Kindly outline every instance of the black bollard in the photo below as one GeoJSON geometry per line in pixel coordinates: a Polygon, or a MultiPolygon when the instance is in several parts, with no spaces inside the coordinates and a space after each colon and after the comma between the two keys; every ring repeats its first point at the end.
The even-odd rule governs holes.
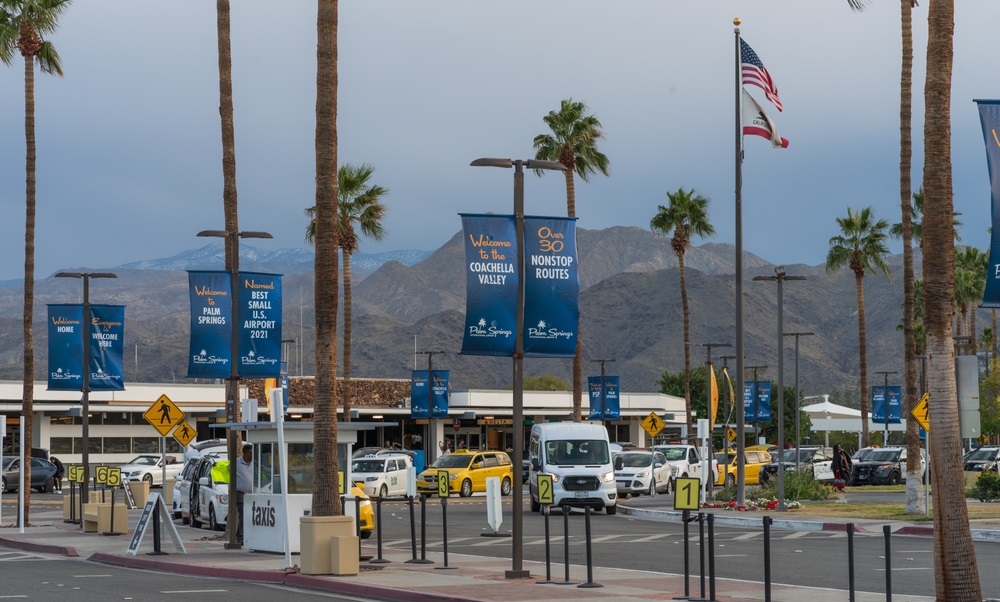
{"type": "Polygon", "coordinates": [[[404,562],[409,563],[418,563],[416,547],[416,525],[414,505],[414,498],[409,495],[408,500],[410,519],[411,543],[411,559],[404,562]]]}
{"type": "Polygon", "coordinates": [[[891,556],[891,529],[889,525],[884,525],[883,528],[885,543],[885,561],[886,583],[886,598],[887,602],[891,602],[892,598],[891,556]]]}
{"type": "Polygon", "coordinates": [[[689,510],[683,510],[682,513],[684,548],[684,595],[675,597],[673,599],[690,599],[689,574],[690,567],[688,542],[689,536],[689,523],[691,519],[689,510]]]}
{"type": "Polygon", "coordinates": [[[382,525],[381,506],[383,501],[381,497],[376,497],[376,531],[377,553],[377,557],[369,562],[374,564],[389,563],[392,561],[387,560],[382,557],[382,525]]]}
{"type": "Polygon", "coordinates": [[[539,584],[549,584],[556,583],[552,580],[551,571],[550,542],[550,530],[549,519],[551,506],[545,504],[542,509],[544,524],[545,556],[546,572],[546,576],[545,580],[536,581],[539,584]]]}
{"type": "Polygon", "coordinates": [[[419,564],[433,564],[433,561],[426,558],[426,496],[421,496],[420,500],[421,512],[421,555],[420,559],[415,559],[407,562],[419,564]]]}
{"type": "Polygon", "coordinates": [[[564,554],[565,576],[565,580],[561,582],[555,582],[556,584],[567,585],[574,584],[570,580],[569,540],[569,506],[562,506],[562,509],[564,521],[564,554]]]}
{"type": "Polygon", "coordinates": [[[586,548],[587,570],[587,582],[579,585],[580,588],[599,588],[604,586],[593,581],[593,566],[592,557],[591,534],[591,524],[590,520],[591,510],[590,506],[585,506],[585,520],[586,548]]]}
{"type": "Polygon", "coordinates": [[[708,513],[708,542],[709,582],[710,594],[709,599],[713,602],[715,602],[716,598],[715,568],[714,545],[714,513],[708,513]]]}
{"type": "Polygon", "coordinates": [[[447,510],[447,502],[448,498],[443,497],[441,498],[442,514],[443,544],[443,556],[444,564],[443,566],[435,567],[435,569],[452,569],[457,568],[448,566],[448,547],[447,524],[446,512],[447,510]]]}
{"type": "Polygon", "coordinates": [[[855,602],[854,573],[854,550],[853,545],[854,523],[847,523],[848,554],[849,586],[849,598],[850,602],[855,602]]]}
{"type": "Polygon", "coordinates": [[[771,588],[770,565],[770,534],[769,530],[772,520],[770,516],[764,516],[763,520],[764,572],[765,602],[771,602],[771,588]]]}
{"type": "Polygon", "coordinates": [[[79,521],[76,520],[76,493],[75,482],[70,481],[70,512],[69,519],[63,521],[66,523],[75,524],[79,521]]]}
{"type": "Polygon", "coordinates": [[[122,535],[123,533],[115,531],[115,527],[114,522],[115,512],[116,490],[112,489],[110,509],[110,518],[109,531],[104,532],[101,534],[107,536],[114,535],[122,535]]]}
{"type": "Polygon", "coordinates": [[[705,600],[706,590],[706,573],[705,550],[705,513],[698,512],[699,538],[699,551],[700,585],[700,598],[705,600]]]}

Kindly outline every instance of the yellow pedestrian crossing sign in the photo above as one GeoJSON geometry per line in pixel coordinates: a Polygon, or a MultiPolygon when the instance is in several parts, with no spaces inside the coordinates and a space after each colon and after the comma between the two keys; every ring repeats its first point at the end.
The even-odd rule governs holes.
{"type": "Polygon", "coordinates": [[[181,420],[173,432],[173,436],[181,445],[186,447],[196,436],[197,434],[195,430],[183,420],[181,420]]]}
{"type": "Polygon", "coordinates": [[[142,416],[164,437],[183,419],[184,413],[165,395],[161,395],[142,416]]]}
{"type": "Polygon", "coordinates": [[[925,393],[916,405],[911,409],[910,414],[920,425],[925,431],[929,432],[930,428],[928,403],[929,399],[929,394],[925,393]]]}
{"type": "Polygon", "coordinates": [[[664,428],[665,424],[663,420],[654,412],[651,412],[641,423],[642,427],[650,437],[655,437],[664,428]]]}

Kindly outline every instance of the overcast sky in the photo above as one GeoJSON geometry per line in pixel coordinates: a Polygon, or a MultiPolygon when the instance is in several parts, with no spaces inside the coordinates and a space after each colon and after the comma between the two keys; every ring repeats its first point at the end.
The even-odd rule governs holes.
{"type": "MultiPolygon", "coordinates": [[[[668,192],[690,187],[709,199],[716,242],[734,243],[734,17],[742,17],[741,34],[759,55],[779,88],[785,111],[776,111],[757,88],[750,90],[791,144],[775,151],[764,138],[746,137],[743,176],[744,248],[776,263],[822,263],[845,209],[872,206],[878,216],[899,222],[898,174],[900,31],[898,2],[878,1],[861,14],[850,11],[845,0],[718,0],[699,2],[561,0],[508,2],[340,0],[339,162],[372,164],[376,182],[388,189],[387,237],[381,244],[362,239],[361,252],[438,248],[461,228],[458,212],[512,212],[513,170],[468,167],[475,157],[532,158],[532,137],[548,131],[541,118],[567,98],[584,101],[607,133],[599,148],[610,158],[611,175],[577,183],[578,226],[592,230],[623,224],[645,228],[668,192]]],[[[205,243],[197,231],[223,228],[215,2],[204,0],[76,0],[50,39],[61,54],[65,77],[36,76],[37,189],[36,278],[69,268],[107,268],[130,261],[167,257],[205,243]]],[[[252,243],[268,249],[304,247],[305,208],[314,205],[315,2],[232,1],[232,46],[240,228],[271,231],[275,240],[252,243]]],[[[987,249],[990,197],[983,139],[973,98],[1000,98],[992,30],[1000,19],[1000,1],[964,0],[957,4],[952,119],[955,206],[962,214],[964,242],[987,249]]],[[[0,70],[3,219],[0,280],[23,276],[24,220],[23,62],[0,70]]],[[[923,91],[928,2],[914,10],[914,191],[922,178],[923,91]]],[[[526,175],[526,212],[535,215],[565,215],[565,189],[561,176],[526,175]]]]}

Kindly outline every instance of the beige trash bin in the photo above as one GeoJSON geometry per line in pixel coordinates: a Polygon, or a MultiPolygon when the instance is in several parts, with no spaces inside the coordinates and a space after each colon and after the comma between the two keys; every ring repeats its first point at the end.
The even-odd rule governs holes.
{"type": "Polygon", "coordinates": [[[300,520],[300,569],[302,574],[321,575],[356,575],[359,571],[359,542],[355,533],[353,516],[302,516],[300,520]]]}

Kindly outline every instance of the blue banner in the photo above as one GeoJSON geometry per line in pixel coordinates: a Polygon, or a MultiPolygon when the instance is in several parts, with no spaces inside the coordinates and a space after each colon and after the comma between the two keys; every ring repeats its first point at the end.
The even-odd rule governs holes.
{"type": "Polygon", "coordinates": [[[117,305],[93,305],[89,307],[91,315],[88,325],[89,355],[89,387],[93,391],[124,390],[123,350],[125,307],[117,305]]]}
{"type": "Polygon", "coordinates": [[[991,187],[991,205],[992,227],[988,269],[982,307],[1000,308],[1000,100],[976,100],[979,110],[986,150],[988,170],[991,187]]]}
{"type": "Polygon", "coordinates": [[[83,383],[84,338],[83,325],[83,304],[48,304],[48,390],[65,391],[81,391],[83,383]]]}
{"type": "Polygon", "coordinates": [[[590,376],[588,380],[588,389],[590,397],[590,408],[588,419],[593,420],[620,420],[620,376],[604,376],[604,386],[602,387],[602,376],[590,376]]]}
{"type": "Polygon", "coordinates": [[[231,279],[229,272],[221,271],[189,271],[189,287],[191,311],[188,378],[228,379],[231,375],[232,333],[230,321],[232,316],[232,302],[231,279]]]}
{"type": "Polygon", "coordinates": [[[411,374],[411,418],[447,418],[449,405],[449,384],[450,372],[446,370],[433,370],[432,375],[433,385],[428,393],[428,370],[414,370],[411,374]]]}
{"type": "Polygon", "coordinates": [[[745,422],[757,423],[762,422],[770,422],[771,418],[771,381],[746,381],[744,384],[744,397],[743,395],[744,406],[745,422]]]}
{"type": "Polygon", "coordinates": [[[461,214],[463,225],[467,279],[466,302],[466,317],[461,354],[473,355],[512,356],[515,348],[518,300],[516,233],[514,217],[507,215],[493,215],[461,214]]]}
{"type": "Polygon", "coordinates": [[[281,275],[249,272],[239,272],[238,309],[238,352],[237,371],[241,378],[280,378],[282,319],[281,275]]]}
{"type": "MultiPolygon", "coordinates": [[[[886,403],[885,386],[871,386],[871,421],[877,424],[885,424],[886,420],[885,403],[886,403]]],[[[888,424],[899,424],[901,421],[901,397],[902,393],[901,386],[888,386],[888,424]]]]}
{"type": "Polygon", "coordinates": [[[575,232],[576,218],[544,217],[526,216],[524,220],[524,251],[525,255],[524,278],[525,290],[524,313],[524,356],[529,357],[574,357],[576,352],[579,312],[578,302],[579,288],[575,232]]]}
{"type": "Polygon", "coordinates": [[[288,361],[283,361],[280,365],[280,371],[279,384],[282,390],[283,408],[284,414],[287,414],[290,401],[290,392],[288,368],[288,361]]]}

